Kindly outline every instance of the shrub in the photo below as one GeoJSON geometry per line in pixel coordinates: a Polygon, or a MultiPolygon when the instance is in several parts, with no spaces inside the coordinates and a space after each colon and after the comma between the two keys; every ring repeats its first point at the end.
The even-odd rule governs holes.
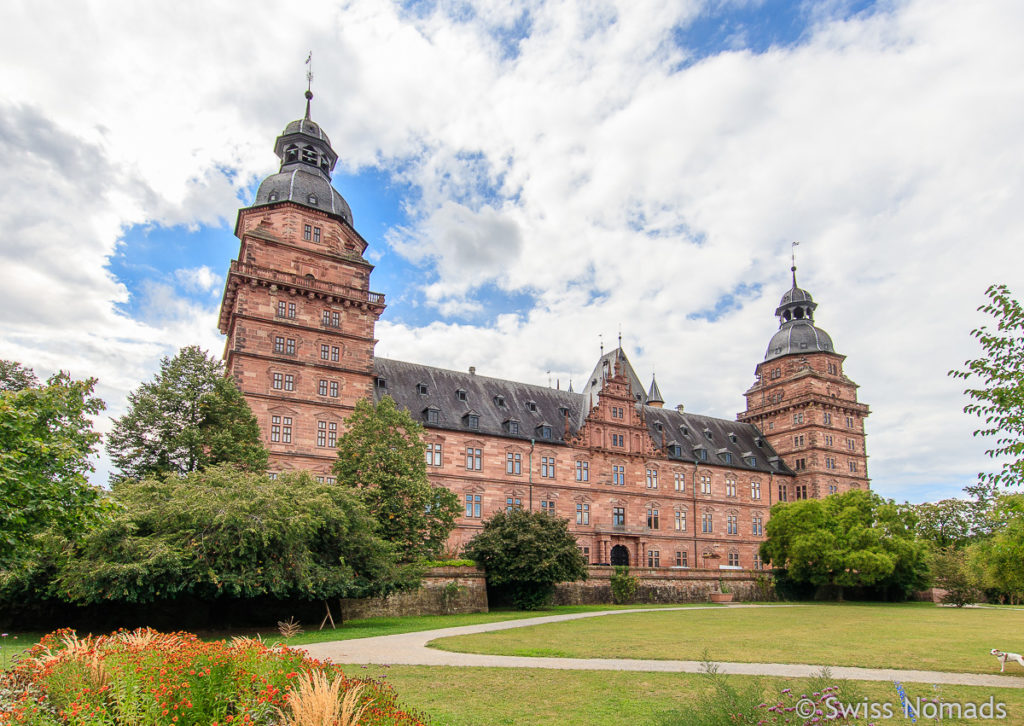
{"type": "Polygon", "coordinates": [[[617,566],[614,573],[610,577],[610,582],[613,601],[617,604],[624,604],[633,600],[636,594],[638,587],[638,582],[637,578],[629,574],[629,568],[624,566],[617,566]]]}
{"type": "Polygon", "coordinates": [[[302,723],[301,716],[317,707],[335,713],[363,714],[359,723],[384,726],[423,724],[420,719],[396,707],[394,690],[382,682],[348,679],[338,667],[309,659],[300,651],[241,637],[230,641],[202,642],[189,633],[163,633],[143,628],[133,632],[119,631],[108,636],[79,638],[73,630],[61,630],[46,636],[22,656],[14,667],[0,675],[0,723],[24,723],[45,726],[60,724],[90,725],[141,724],[160,726],[203,726],[235,724],[302,723]],[[332,694],[338,703],[327,703],[325,694],[332,694]]]}

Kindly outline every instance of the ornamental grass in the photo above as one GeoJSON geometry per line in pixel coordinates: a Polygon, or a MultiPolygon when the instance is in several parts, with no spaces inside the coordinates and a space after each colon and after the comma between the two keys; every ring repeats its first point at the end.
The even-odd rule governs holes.
{"type": "Polygon", "coordinates": [[[207,643],[188,633],[162,633],[149,629],[116,632],[110,635],[81,637],[67,628],[50,634],[20,656],[11,668],[0,673],[0,724],[103,726],[221,726],[228,724],[279,726],[408,726],[425,723],[418,717],[398,708],[394,690],[385,681],[347,678],[339,667],[310,659],[302,651],[245,637],[207,643]]]}

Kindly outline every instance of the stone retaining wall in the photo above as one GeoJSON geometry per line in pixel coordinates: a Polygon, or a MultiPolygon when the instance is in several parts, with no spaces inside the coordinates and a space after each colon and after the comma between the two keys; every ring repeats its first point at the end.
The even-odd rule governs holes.
{"type": "Polygon", "coordinates": [[[439,567],[426,571],[419,589],[395,593],[387,597],[340,600],[341,617],[346,620],[355,618],[455,614],[488,611],[485,574],[480,570],[472,567],[439,567]]]}
{"type": "MultiPolygon", "coordinates": [[[[661,568],[631,568],[629,574],[639,580],[634,603],[676,603],[709,602],[711,592],[720,592],[720,583],[725,583],[734,596],[734,601],[742,601],[774,599],[773,590],[767,596],[763,588],[757,588],[756,581],[758,575],[767,579],[769,574],[739,570],[722,571],[718,570],[661,568]]],[[[556,586],[554,603],[560,605],[591,604],[609,604],[613,602],[610,583],[614,568],[592,566],[589,570],[589,579],[583,582],[563,583],[556,586]]]]}

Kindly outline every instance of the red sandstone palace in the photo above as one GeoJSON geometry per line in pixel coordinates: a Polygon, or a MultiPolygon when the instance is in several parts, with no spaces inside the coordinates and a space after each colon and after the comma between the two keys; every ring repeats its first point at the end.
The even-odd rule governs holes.
{"type": "Polygon", "coordinates": [[[621,347],[602,355],[580,393],[375,357],[374,325],[385,309],[385,295],[370,291],[371,264],[363,257],[368,244],[354,228],[350,207],[330,183],[337,157],[324,131],[310,119],[308,94],[305,118],[290,123],[274,145],[282,167],[261,183],[252,206],[240,209],[235,233],[240,240],[238,260],[231,262],[220,315],[220,329],[227,337],[225,359],[262,427],[273,472],[303,468],[328,481],[337,438],[357,400],[388,395],[425,425],[429,478],[457,493],[465,508],[449,544],[458,551],[495,509],[526,507],[566,518],[589,562],[655,567],[760,569],[758,549],[771,504],[868,487],[864,426],[869,407],[861,403],[828,334],[813,324],[814,302],[795,280],[775,312],[781,322],[746,394],[747,406],[735,422],[666,408],[655,380],[645,389],[621,347]]]}

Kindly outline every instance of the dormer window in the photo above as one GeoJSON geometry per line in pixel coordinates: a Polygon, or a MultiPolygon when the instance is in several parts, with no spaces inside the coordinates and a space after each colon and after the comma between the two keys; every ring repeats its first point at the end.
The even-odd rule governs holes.
{"type": "Polygon", "coordinates": [[[382,390],[386,390],[387,386],[386,379],[383,377],[377,377],[375,380],[375,384],[376,388],[382,390]]]}
{"type": "Polygon", "coordinates": [[[561,406],[558,408],[559,414],[563,417],[568,416],[569,412],[569,408],[565,406],[561,406]]]}
{"type": "Polygon", "coordinates": [[[546,439],[550,439],[552,434],[552,430],[551,426],[547,425],[541,425],[537,427],[537,434],[539,438],[546,439]]]}
{"type": "Polygon", "coordinates": [[[681,456],[681,446],[678,444],[673,444],[669,446],[669,452],[671,456],[677,457],[681,456]]]}
{"type": "Polygon", "coordinates": [[[706,449],[700,446],[694,448],[694,452],[697,459],[701,461],[708,461],[708,453],[706,449]]]}
{"type": "Polygon", "coordinates": [[[466,427],[470,429],[477,430],[479,429],[479,415],[475,413],[472,412],[465,414],[464,419],[466,427]]]}
{"type": "Polygon", "coordinates": [[[688,427],[682,424],[679,428],[682,435],[686,436],[690,436],[690,433],[688,427]]]}
{"type": "Polygon", "coordinates": [[[732,464],[733,460],[733,457],[731,453],[727,451],[723,451],[719,450],[718,454],[721,461],[726,464],[732,464]]]}
{"type": "Polygon", "coordinates": [[[416,386],[417,393],[420,395],[427,395],[428,391],[427,385],[419,382],[416,386]]]}
{"type": "Polygon", "coordinates": [[[654,426],[659,432],[663,431],[664,427],[662,423],[660,422],[655,422],[654,426]]]}
{"type": "Polygon", "coordinates": [[[764,442],[764,441],[761,437],[757,437],[754,442],[757,447],[759,448],[763,448],[764,442]]]}
{"type": "Polygon", "coordinates": [[[520,435],[520,422],[517,420],[511,419],[505,422],[506,429],[510,435],[520,435]]]}
{"type": "Polygon", "coordinates": [[[735,433],[729,433],[729,438],[732,443],[737,443],[737,437],[735,433]]]}
{"type": "Polygon", "coordinates": [[[456,396],[457,400],[462,401],[467,401],[467,392],[463,389],[457,389],[456,396]]]}
{"type": "Polygon", "coordinates": [[[496,395],[494,398],[494,402],[496,406],[501,407],[505,407],[505,400],[504,396],[500,395],[496,395]]]}
{"type": "Polygon", "coordinates": [[[756,467],[757,462],[756,457],[752,456],[750,456],[745,458],[745,461],[748,466],[752,467],[756,467]]]}
{"type": "Polygon", "coordinates": [[[537,412],[538,408],[536,402],[532,401],[528,401],[526,404],[527,410],[531,412],[537,412]]]}
{"type": "Polygon", "coordinates": [[[440,419],[440,411],[435,407],[429,407],[423,410],[425,421],[429,424],[438,424],[440,419]]]}
{"type": "Polygon", "coordinates": [[[713,435],[711,431],[709,429],[705,429],[703,433],[704,433],[704,435],[707,440],[711,440],[713,439],[713,435]]]}
{"type": "Polygon", "coordinates": [[[312,205],[317,205],[318,201],[317,196],[311,193],[308,197],[308,203],[312,205]]]}
{"type": "Polygon", "coordinates": [[[276,202],[278,199],[278,193],[276,191],[269,193],[268,201],[271,202],[276,202]]]}

